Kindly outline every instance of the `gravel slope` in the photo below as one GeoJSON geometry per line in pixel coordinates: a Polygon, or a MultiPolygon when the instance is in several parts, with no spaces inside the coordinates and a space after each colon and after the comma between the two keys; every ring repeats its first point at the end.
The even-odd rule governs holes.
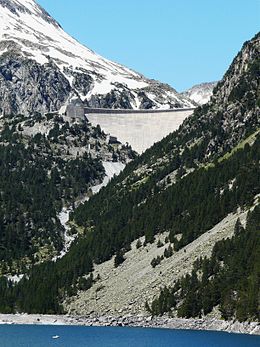
{"type": "MultiPolygon", "coordinates": [[[[230,214],[213,228],[199,237],[183,249],[174,253],[172,257],[163,260],[160,265],[153,268],[150,263],[153,258],[163,254],[165,248],[169,246],[169,243],[158,249],[156,241],[136,250],[136,241],[132,243],[132,249],[126,253],[126,259],[124,263],[117,268],[114,268],[114,259],[95,266],[94,277],[100,277],[89,291],[80,291],[77,296],[68,299],[64,304],[65,309],[71,314],[89,315],[94,313],[96,316],[109,315],[117,316],[130,314],[135,315],[146,313],[144,307],[146,300],[149,302],[158,295],[161,286],[172,284],[172,282],[191,270],[194,262],[200,256],[204,257],[210,255],[214,245],[219,240],[232,236],[236,219],[240,218],[241,222],[245,224],[247,211],[230,214]]],[[[156,238],[164,241],[168,233],[165,233],[156,238]]]]}

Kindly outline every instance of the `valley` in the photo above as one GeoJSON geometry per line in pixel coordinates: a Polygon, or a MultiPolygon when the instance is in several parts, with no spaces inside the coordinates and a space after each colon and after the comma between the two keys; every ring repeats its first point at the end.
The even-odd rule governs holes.
{"type": "Polygon", "coordinates": [[[260,32],[245,42],[220,81],[196,85],[180,94],[174,88],[100,56],[74,39],[34,0],[0,0],[0,322],[46,322],[68,324],[151,326],[215,329],[259,334],[260,240],[260,32]]]}

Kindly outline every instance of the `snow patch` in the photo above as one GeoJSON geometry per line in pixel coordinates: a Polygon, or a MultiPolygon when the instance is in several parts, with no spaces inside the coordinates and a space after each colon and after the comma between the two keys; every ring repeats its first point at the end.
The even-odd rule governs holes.
{"type": "Polygon", "coordinates": [[[19,283],[24,276],[24,274],[18,274],[20,275],[15,274],[17,275],[10,275],[6,276],[7,279],[14,283],[19,283]]]}
{"type": "Polygon", "coordinates": [[[202,105],[208,102],[209,102],[210,99],[213,93],[213,90],[217,83],[218,82],[212,82],[208,83],[204,83],[196,85],[181,94],[188,97],[192,100],[196,102],[197,104],[202,105]]]}
{"type": "Polygon", "coordinates": [[[60,213],[58,215],[60,222],[64,228],[65,229],[64,236],[64,247],[62,251],[61,251],[59,255],[53,258],[53,261],[57,261],[56,260],[63,257],[68,251],[73,241],[75,240],[76,236],[77,235],[70,235],[70,228],[68,224],[69,219],[69,215],[72,210],[72,207],[67,207],[69,208],[64,207],[60,213]]]}
{"type": "MultiPolygon", "coordinates": [[[[104,58],[90,49],[81,44],[65,32],[54,19],[47,14],[34,0],[7,0],[8,6],[0,5],[0,41],[13,41],[18,48],[25,56],[35,60],[41,65],[49,62],[50,57],[54,61],[71,85],[73,84],[73,77],[70,72],[67,75],[65,68],[78,72],[82,72],[86,71],[94,80],[94,89],[88,93],[87,97],[83,96],[82,100],[89,100],[92,95],[100,94],[103,95],[108,93],[115,89],[117,83],[123,85],[133,92],[139,89],[151,86],[153,83],[142,75],[128,68],[104,58]],[[11,11],[9,6],[14,7],[15,11],[11,11]]],[[[153,100],[158,108],[162,107],[167,109],[167,93],[163,89],[157,93],[162,97],[162,101],[156,101],[156,92],[153,96],[153,100]]],[[[180,102],[184,107],[188,107],[192,106],[186,98],[180,96],[172,90],[171,96],[180,102]]],[[[139,105],[137,100],[131,105],[135,108],[139,105]]]]}
{"type": "Polygon", "coordinates": [[[91,189],[93,194],[94,194],[98,193],[100,189],[108,184],[111,179],[112,178],[116,175],[117,176],[124,168],[125,166],[126,165],[121,162],[102,162],[103,165],[105,169],[105,173],[106,175],[104,178],[103,182],[100,184],[92,187],[91,189]]]}
{"type": "MultiPolygon", "coordinates": [[[[64,247],[60,254],[54,257],[52,260],[55,261],[58,259],[63,257],[68,251],[72,243],[75,239],[77,235],[70,235],[70,227],[68,223],[69,219],[69,214],[73,210],[72,206],[69,207],[63,207],[62,211],[58,215],[61,224],[64,228],[64,247]]],[[[121,162],[113,162],[103,161],[102,163],[105,169],[105,176],[102,183],[91,187],[92,194],[98,193],[101,188],[107,185],[110,180],[116,175],[117,175],[124,169],[125,165],[121,162]]],[[[78,204],[83,203],[89,199],[89,195],[86,195],[78,201],[77,201],[75,205],[80,205],[78,204]]]]}

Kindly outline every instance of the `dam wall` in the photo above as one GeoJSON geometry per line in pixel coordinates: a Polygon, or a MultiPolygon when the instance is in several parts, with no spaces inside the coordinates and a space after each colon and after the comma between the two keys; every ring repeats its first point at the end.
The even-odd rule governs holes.
{"type": "Polygon", "coordinates": [[[98,108],[90,108],[84,107],[85,113],[86,114],[145,114],[149,113],[153,114],[164,113],[170,113],[182,111],[192,111],[195,109],[193,108],[187,108],[169,109],[165,110],[155,109],[148,109],[150,110],[144,109],[137,110],[133,109],[118,109],[98,108]]]}
{"type": "Polygon", "coordinates": [[[100,125],[101,129],[112,136],[115,136],[122,143],[127,143],[132,146],[132,148],[140,154],[153,145],[154,143],[159,141],[170,133],[176,130],[182,123],[185,119],[193,113],[194,109],[154,110],[127,110],[89,109],[85,108],[85,114],[88,120],[94,125],[100,125]]]}

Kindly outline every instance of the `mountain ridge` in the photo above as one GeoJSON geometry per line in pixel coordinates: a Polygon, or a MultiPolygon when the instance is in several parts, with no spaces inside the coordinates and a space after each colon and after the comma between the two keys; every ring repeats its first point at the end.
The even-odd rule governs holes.
{"type": "MultiPolygon", "coordinates": [[[[116,294],[120,295],[120,282],[112,295],[118,299],[108,305],[119,312],[131,312],[131,306],[143,313],[146,308],[158,315],[166,309],[156,304],[169,297],[168,289],[158,298],[152,296],[158,294],[158,283],[167,284],[163,277],[168,266],[180,257],[183,262],[190,253],[194,244],[200,240],[207,240],[212,243],[209,250],[215,249],[213,244],[218,241],[219,227],[223,236],[231,237],[236,217],[240,217],[243,224],[248,210],[259,207],[259,131],[260,127],[259,110],[259,63],[260,33],[245,43],[221,81],[217,85],[209,103],[196,109],[193,116],[184,121],[179,129],[154,145],[139,157],[129,163],[123,171],[89,200],[71,212],[69,225],[79,235],[66,255],[55,262],[44,262],[31,268],[20,282],[16,285],[11,284],[6,278],[2,278],[2,295],[11,304],[7,307],[2,304],[2,310],[36,312],[46,313],[74,311],[80,314],[90,313],[85,306],[85,299],[90,300],[89,308],[94,307],[99,297],[101,303],[110,298],[106,275],[100,276],[98,268],[109,266],[111,273],[115,274],[129,267],[133,270],[136,252],[146,259],[145,266],[135,274],[134,279],[145,285],[147,271],[154,274],[156,281],[148,277],[156,286],[154,291],[140,291],[135,302],[121,302],[116,294]],[[226,221],[230,226],[225,231],[226,221]]],[[[194,279],[195,286],[189,290],[184,307],[179,300],[176,304],[179,316],[198,316],[203,311],[214,315],[213,309],[218,311],[218,296],[223,299],[223,306],[227,311],[225,289],[225,280],[213,301],[201,304],[199,292],[200,284],[193,271],[173,285],[181,269],[176,268],[176,273],[171,272],[172,286],[177,294],[176,299],[183,299],[178,291],[186,291],[194,279]]],[[[243,311],[238,300],[233,296],[234,306],[231,313],[222,317],[237,318],[244,320],[255,319],[256,293],[255,288],[251,297],[253,310],[242,315],[238,311],[243,311]]],[[[197,258],[201,252],[208,256],[208,251],[199,241],[197,258]]],[[[230,286],[229,297],[237,288],[230,286]]],[[[196,259],[195,264],[209,264],[196,259]]],[[[252,254],[256,254],[256,246],[252,245],[252,254]]],[[[251,272],[255,283],[257,272],[251,272]]],[[[219,247],[226,247],[226,243],[222,240],[219,247]]],[[[131,277],[123,284],[130,286],[131,277]]],[[[241,243],[234,239],[242,252],[241,243]]],[[[255,237],[255,228],[251,228],[253,238],[255,237]]],[[[254,217],[257,223],[258,213],[254,212],[254,217]]],[[[100,306],[100,311],[104,308],[109,311],[109,307],[100,306]]],[[[174,306],[172,300],[166,308],[174,306]]],[[[245,286],[245,282],[239,282],[242,286],[245,286]]]]}
{"type": "Polygon", "coordinates": [[[50,15],[42,6],[37,3],[37,7],[35,1],[29,0],[23,0],[23,4],[21,1],[17,0],[13,0],[12,2],[8,0],[0,0],[0,5],[7,8],[8,9],[13,13],[19,16],[19,12],[26,12],[30,14],[39,14],[44,18],[51,22],[58,27],[62,27],[61,26],[57,21],[53,19],[50,15]]]}
{"type": "Polygon", "coordinates": [[[23,4],[17,0],[0,0],[0,53],[1,63],[5,66],[9,66],[9,74],[2,73],[0,68],[0,86],[3,91],[0,101],[0,113],[10,112],[21,113],[25,111],[18,108],[21,103],[30,112],[36,111],[41,112],[57,111],[71,97],[76,96],[81,98],[87,106],[93,107],[143,109],[193,107],[194,103],[186,97],[179,94],[168,85],[146,78],[142,75],[117,63],[105,59],[80,43],[66,33],[58,23],[43,9],[33,0],[27,0],[23,4]],[[42,74],[48,74],[48,65],[52,66],[55,78],[51,77],[45,87],[47,92],[41,90],[41,86],[38,81],[42,74]],[[38,102],[32,106],[32,85],[38,89],[36,94],[38,102]],[[29,95],[20,92],[18,82],[29,95]],[[15,63],[16,68],[13,67],[12,60],[14,53],[16,54],[15,63]],[[13,94],[13,100],[8,100],[9,94],[13,94]],[[49,93],[53,95],[54,100],[48,97],[49,93]],[[62,89],[56,88],[56,84],[61,85],[62,89]],[[13,103],[19,105],[13,108],[13,103]]]}
{"type": "Polygon", "coordinates": [[[0,255],[0,311],[7,312],[96,314],[111,313],[159,315],[166,312],[184,317],[197,317],[210,314],[227,319],[251,320],[259,318],[259,269],[251,264],[259,262],[257,237],[259,230],[260,82],[260,33],[245,43],[225,74],[215,87],[208,103],[197,108],[192,116],[186,119],[179,128],[136,158],[131,148],[110,141],[100,128],[91,126],[86,119],[72,119],[57,113],[40,114],[34,111],[56,110],[71,97],[81,97],[88,106],[138,108],[173,107],[180,104],[171,88],[149,80],[115,63],[107,61],[75,42],[43,12],[30,0],[26,0],[27,8],[23,8],[20,0],[10,1],[11,9],[1,0],[2,28],[10,23],[11,27],[24,28],[24,18],[31,27],[21,33],[22,39],[11,30],[0,44],[0,108],[3,115],[0,119],[0,202],[1,206],[0,217],[1,242],[0,255]],[[102,182],[106,172],[106,160],[120,168],[128,163],[123,171],[104,187],[102,182]],[[52,39],[42,33],[41,26],[48,26],[52,39]],[[81,51],[89,57],[87,61],[82,60],[81,51]],[[66,244],[66,235],[75,241],[66,244]],[[245,272],[241,259],[247,259],[245,272]],[[224,275],[229,268],[233,269],[230,276],[224,275]]]}
{"type": "Polygon", "coordinates": [[[214,87],[217,85],[217,82],[206,82],[198,84],[197,84],[193,86],[187,90],[181,93],[181,94],[186,96],[188,97],[199,105],[202,105],[207,103],[208,102],[209,102],[211,95],[212,97],[214,87]]]}

